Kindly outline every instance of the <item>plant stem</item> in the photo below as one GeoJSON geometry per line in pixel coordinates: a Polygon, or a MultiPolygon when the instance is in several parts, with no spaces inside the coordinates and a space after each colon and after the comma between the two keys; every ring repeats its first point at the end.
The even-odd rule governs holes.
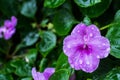
{"type": "Polygon", "coordinates": [[[103,30],[110,27],[111,26],[115,24],[116,23],[112,23],[110,24],[100,28],[100,30],[103,30]]]}

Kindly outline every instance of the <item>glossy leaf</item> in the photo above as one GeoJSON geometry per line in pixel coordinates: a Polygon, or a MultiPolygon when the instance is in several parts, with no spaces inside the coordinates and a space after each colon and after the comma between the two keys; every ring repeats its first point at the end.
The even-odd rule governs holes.
{"type": "Polygon", "coordinates": [[[23,78],[20,80],[34,80],[30,77],[26,77],[28,78],[23,78]]]}
{"type": "Polygon", "coordinates": [[[44,6],[47,7],[51,8],[55,8],[61,5],[66,1],[64,0],[45,0],[44,2],[44,6]]]}
{"type": "Polygon", "coordinates": [[[120,80],[120,67],[116,68],[114,68],[108,73],[104,79],[105,80],[120,80]]]}
{"type": "Polygon", "coordinates": [[[38,39],[39,38],[39,34],[38,34],[35,32],[31,32],[27,35],[26,36],[22,41],[20,45],[18,45],[18,48],[30,46],[34,44],[38,39]]]}
{"type": "Polygon", "coordinates": [[[110,4],[112,0],[101,0],[103,1],[99,3],[94,5],[95,6],[91,6],[86,8],[80,8],[81,12],[85,15],[86,15],[91,18],[97,17],[104,13],[106,11],[110,4]]]}
{"type": "Polygon", "coordinates": [[[43,31],[45,32],[41,32],[40,34],[41,40],[42,41],[38,43],[37,46],[38,49],[43,56],[47,56],[48,52],[50,51],[55,47],[56,43],[56,38],[55,34],[49,31],[43,31]]]}
{"type": "Polygon", "coordinates": [[[116,22],[120,22],[120,10],[118,10],[115,15],[114,20],[116,22]]]}
{"type": "Polygon", "coordinates": [[[74,0],[77,5],[81,7],[89,7],[101,2],[101,0],[74,0]]]}
{"type": "Polygon", "coordinates": [[[37,10],[36,1],[37,0],[31,0],[27,2],[24,2],[24,3],[21,10],[21,14],[27,17],[33,18],[34,17],[37,10]]]}
{"type": "Polygon", "coordinates": [[[68,70],[66,69],[62,69],[57,71],[51,76],[50,80],[69,80],[69,75],[70,75],[68,70]]]}
{"type": "Polygon", "coordinates": [[[69,65],[67,56],[62,52],[57,61],[56,70],[63,69],[69,69],[70,67],[70,65],[69,65]]]}
{"type": "Polygon", "coordinates": [[[75,22],[75,20],[71,13],[70,13],[66,10],[64,9],[62,9],[58,11],[55,15],[53,22],[55,29],[58,34],[62,36],[63,35],[67,35],[69,31],[70,31],[72,27],[75,22]]]}
{"type": "Polygon", "coordinates": [[[120,58],[120,45],[119,47],[120,43],[120,24],[119,23],[117,24],[118,23],[114,24],[111,26],[109,27],[111,27],[108,31],[106,35],[106,36],[110,41],[111,46],[111,50],[110,54],[117,58],[120,58]]]}
{"type": "Polygon", "coordinates": [[[37,56],[37,49],[30,49],[27,53],[25,58],[26,60],[26,62],[27,60],[29,64],[34,64],[35,61],[37,56]]]}
{"type": "Polygon", "coordinates": [[[44,58],[40,61],[39,68],[40,70],[38,71],[43,72],[47,64],[45,63],[47,63],[47,59],[45,58],[44,58]]]}
{"type": "Polygon", "coordinates": [[[25,64],[20,67],[16,68],[15,74],[22,77],[29,76],[31,76],[31,67],[27,64],[25,64]]]}
{"type": "MultiPolygon", "coordinates": [[[[15,71],[15,68],[14,67],[10,65],[10,61],[8,64],[7,62],[5,66],[4,64],[4,68],[2,73],[9,74],[15,71]]],[[[1,69],[1,71],[2,71],[2,70],[1,69]]]]}
{"type": "Polygon", "coordinates": [[[27,63],[22,60],[13,60],[11,63],[11,67],[12,65],[15,69],[15,74],[22,77],[31,76],[31,68],[27,63]]]}

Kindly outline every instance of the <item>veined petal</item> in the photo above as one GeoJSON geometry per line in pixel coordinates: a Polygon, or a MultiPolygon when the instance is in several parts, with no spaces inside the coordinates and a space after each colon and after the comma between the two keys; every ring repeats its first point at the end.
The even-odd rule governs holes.
{"type": "Polygon", "coordinates": [[[82,59],[83,61],[83,63],[81,65],[81,69],[86,72],[91,73],[96,70],[99,64],[99,59],[94,56],[95,55],[89,54],[90,55],[84,54],[82,59]]]}
{"type": "Polygon", "coordinates": [[[71,36],[67,36],[64,40],[63,45],[63,50],[65,54],[69,57],[73,54],[75,53],[79,46],[79,45],[83,44],[83,41],[79,38],[78,38],[75,36],[69,35],[71,36]]]}
{"type": "Polygon", "coordinates": [[[85,31],[87,27],[84,23],[79,23],[81,24],[76,25],[71,34],[72,35],[74,35],[82,38],[86,33],[85,32],[85,31]]]}
{"type": "Polygon", "coordinates": [[[100,36],[102,37],[98,37],[91,39],[89,43],[87,44],[90,45],[91,45],[92,49],[92,53],[94,53],[97,58],[104,58],[108,56],[110,51],[110,43],[108,39],[104,37],[100,36]]]}

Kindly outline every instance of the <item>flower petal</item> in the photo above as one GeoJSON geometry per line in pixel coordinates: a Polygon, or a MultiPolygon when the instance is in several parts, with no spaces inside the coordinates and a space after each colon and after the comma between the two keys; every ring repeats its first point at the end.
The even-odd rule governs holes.
{"type": "Polygon", "coordinates": [[[72,65],[70,66],[76,70],[80,70],[81,68],[81,66],[82,62],[83,62],[80,54],[82,54],[78,51],[76,51],[76,53],[70,57],[68,57],[69,64],[72,65]]]}
{"type": "Polygon", "coordinates": [[[51,75],[55,72],[55,68],[46,68],[43,74],[44,74],[44,75],[46,79],[47,80],[48,80],[51,75]]]}
{"type": "Polygon", "coordinates": [[[9,30],[5,29],[7,30],[4,32],[4,37],[6,40],[10,39],[13,35],[15,33],[16,29],[11,30],[7,29],[9,30]]]}
{"type": "Polygon", "coordinates": [[[37,72],[35,68],[32,68],[32,75],[34,80],[46,80],[43,74],[39,72],[37,72]]]}
{"type": "Polygon", "coordinates": [[[14,16],[11,17],[11,22],[14,27],[17,25],[17,18],[14,16]]]}
{"type": "Polygon", "coordinates": [[[0,26],[0,38],[2,38],[4,33],[6,30],[6,28],[2,26],[1,28],[0,26]]]}
{"type": "Polygon", "coordinates": [[[100,36],[102,37],[98,37],[91,39],[89,43],[87,44],[90,45],[91,45],[92,49],[93,52],[91,52],[95,54],[97,58],[104,58],[108,56],[110,51],[110,44],[108,39],[104,37],[100,36]]]}
{"type": "Polygon", "coordinates": [[[83,41],[79,38],[78,38],[75,36],[69,35],[71,36],[67,36],[64,40],[63,45],[63,50],[65,54],[69,57],[76,52],[78,46],[84,43],[82,43],[83,41]]]}
{"type": "Polygon", "coordinates": [[[95,55],[89,54],[90,55],[84,54],[83,59],[82,57],[83,63],[81,65],[81,69],[86,72],[91,73],[96,70],[99,64],[99,59],[94,56],[95,55]]]}
{"type": "Polygon", "coordinates": [[[71,34],[71,35],[75,35],[81,37],[83,37],[85,34],[85,30],[87,26],[85,24],[81,23],[77,25],[76,25],[71,34]]]}
{"type": "Polygon", "coordinates": [[[98,36],[101,36],[99,29],[98,30],[97,26],[93,25],[91,25],[87,27],[86,30],[86,35],[90,37],[91,38],[98,36]]]}

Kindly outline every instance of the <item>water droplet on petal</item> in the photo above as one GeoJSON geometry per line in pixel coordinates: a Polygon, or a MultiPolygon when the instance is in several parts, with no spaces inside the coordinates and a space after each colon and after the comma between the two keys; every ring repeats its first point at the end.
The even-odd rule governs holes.
{"type": "Polygon", "coordinates": [[[69,45],[66,46],[69,48],[71,48],[71,46],[69,45]]]}
{"type": "Polygon", "coordinates": [[[104,42],[103,45],[106,45],[104,42]]]}
{"type": "Polygon", "coordinates": [[[90,28],[93,30],[94,28],[95,27],[90,28]]]}
{"type": "Polygon", "coordinates": [[[94,36],[92,35],[94,34],[90,33],[90,37],[94,36]]]}
{"type": "Polygon", "coordinates": [[[100,58],[99,54],[98,56],[97,54],[97,58],[100,58]]]}

